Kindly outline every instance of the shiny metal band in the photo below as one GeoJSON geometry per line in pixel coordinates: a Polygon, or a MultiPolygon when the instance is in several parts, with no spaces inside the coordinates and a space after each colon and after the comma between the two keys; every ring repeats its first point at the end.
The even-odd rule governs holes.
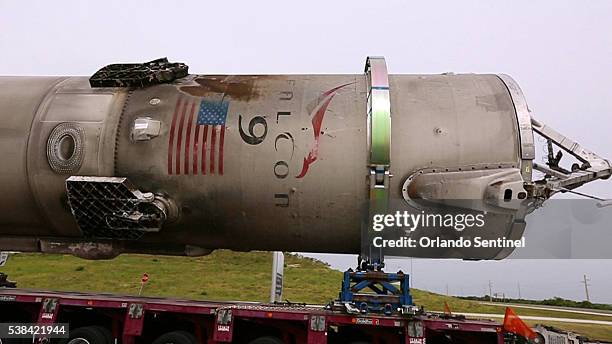
{"type": "Polygon", "coordinates": [[[524,95],[517,82],[508,75],[504,74],[499,74],[497,75],[502,81],[508,90],[515,109],[518,125],[518,131],[520,143],[521,161],[522,159],[521,173],[525,182],[532,182],[532,174],[533,160],[535,157],[535,150],[533,130],[532,128],[530,112],[526,101],[524,95]]]}
{"type": "Polygon", "coordinates": [[[386,166],[390,166],[391,122],[390,98],[388,77],[386,63],[383,57],[367,57],[365,72],[367,80],[367,99],[368,131],[370,155],[369,160],[372,167],[379,165],[386,166]]]}
{"type": "Polygon", "coordinates": [[[384,259],[381,249],[375,250],[371,247],[372,223],[373,216],[377,214],[384,214],[388,211],[390,188],[390,159],[391,137],[391,117],[389,83],[386,63],[383,57],[367,57],[365,69],[367,87],[367,118],[370,180],[368,228],[362,232],[362,249],[361,256],[367,263],[369,269],[379,270],[384,266],[383,259],[384,259]]]}

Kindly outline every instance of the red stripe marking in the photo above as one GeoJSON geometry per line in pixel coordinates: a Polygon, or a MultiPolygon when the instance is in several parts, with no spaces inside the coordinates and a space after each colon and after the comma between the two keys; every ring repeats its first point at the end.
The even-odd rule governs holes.
{"type": "Polygon", "coordinates": [[[199,133],[200,125],[196,125],[194,138],[193,155],[193,174],[197,176],[197,169],[198,149],[198,145],[200,140],[199,133]]]}
{"type": "Polygon", "coordinates": [[[187,127],[186,137],[185,144],[185,150],[184,159],[185,157],[184,166],[184,173],[188,175],[189,173],[189,151],[191,143],[191,133],[195,108],[195,102],[193,102],[191,107],[189,119],[187,127]]]}
{"type": "Polygon", "coordinates": [[[183,107],[180,121],[178,131],[178,138],[177,142],[176,149],[175,174],[179,175],[181,174],[180,169],[180,163],[181,159],[180,154],[180,149],[183,142],[182,139],[184,122],[185,118],[186,110],[186,104],[187,106],[186,102],[183,107]]]}
{"type": "Polygon", "coordinates": [[[204,126],[203,139],[202,151],[201,168],[201,173],[206,176],[206,161],[205,156],[206,158],[207,143],[208,129],[208,125],[204,126]]]}
{"type": "Polygon", "coordinates": [[[214,166],[215,154],[216,134],[216,125],[212,125],[211,141],[210,160],[210,172],[213,176],[214,174],[214,166]]]}
{"type": "Polygon", "coordinates": [[[333,88],[323,93],[322,97],[326,97],[331,94],[344,87],[349,85],[354,84],[354,82],[352,83],[347,83],[333,88]]]}
{"type": "Polygon", "coordinates": [[[224,140],[225,126],[221,126],[220,132],[219,151],[219,174],[222,175],[223,175],[223,154],[224,140]]]}
{"type": "Polygon", "coordinates": [[[172,156],[173,149],[173,145],[175,130],[175,128],[177,117],[182,100],[182,97],[179,96],[177,100],[177,101],[173,115],[171,126],[171,129],[169,137],[168,148],[168,174],[172,176],[172,164],[173,154],[172,156]]]}
{"type": "Polygon", "coordinates": [[[314,141],[314,145],[307,157],[304,158],[302,170],[300,174],[295,178],[303,178],[306,174],[308,172],[309,166],[317,160],[320,140],[321,129],[323,118],[328,107],[335,94],[332,94],[321,106],[313,117],[312,119],[313,131],[315,140],[314,141]]]}
{"type": "Polygon", "coordinates": [[[324,92],[319,102],[321,105],[316,112],[311,120],[313,128],[314,140],[314,145],[307,157],[303,158],[303,165],[300,174],[295,177],[297,178],[303,178],[306,174],[308,172],[309,166],[317,160],[320,140],[321,128],[323,119],[326,111],[330,103],[336,94],[335,92],[341,88],[352,84],[354,83],[348,83],[336,87],[324,92]]]}

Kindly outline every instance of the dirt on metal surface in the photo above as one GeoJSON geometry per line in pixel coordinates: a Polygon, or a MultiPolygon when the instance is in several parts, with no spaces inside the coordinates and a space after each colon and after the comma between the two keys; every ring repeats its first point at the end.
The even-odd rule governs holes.
{"type": "Polygon", "coordinates": [[[263,78],[268,78],[265,76],[255,76],[242,75],[238,76],[201,76],[194,79],[194,81],[199,85],[180,86],[180,90],[193,96],[203,97],[212,94],[222,94],[236,100],[247,101],[258,98],[260,94],[255,84],[259,80],[263,78]]]}

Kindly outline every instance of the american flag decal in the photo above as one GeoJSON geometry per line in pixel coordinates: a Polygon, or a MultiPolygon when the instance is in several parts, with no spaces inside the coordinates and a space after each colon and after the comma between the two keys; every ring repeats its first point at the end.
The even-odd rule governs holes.
{"type": "Polygon", "coordinates": [[[174,111],[169,135],[167,169],[169,175],[223,175],[223,158],[225,127],[229,105],[227,100],[213,100],[179,96],[174,111]]]}

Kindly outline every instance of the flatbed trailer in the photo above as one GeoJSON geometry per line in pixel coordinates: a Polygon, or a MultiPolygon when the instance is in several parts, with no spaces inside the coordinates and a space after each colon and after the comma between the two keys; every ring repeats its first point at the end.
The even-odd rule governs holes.
{"type": "MultiPolygon", "coordinates": [[[[63,340],[63,343],[106,344],[114,343],[131,344],[162,344],[166,343],[183,344],[199,343],[300,344],[348,343],[361,344],[403,343],[407,344],[458,343],[504,343],[504,334],[500,324],[487,320],[474,320],[434,313],[420,313],[412,315],[352,314],[345,311],[331,309],[327,307],[285,303],[277,304],[183,300],[178,299],[89,293],[43,291],[7,288],[0,288],[0,323],[24,323],[47,324],[68,323],[71,339],[81,336],[81,340],[63,340]]],[[[12,339],[0,340],[2,344],[25,343],[12,339]]],[[[41,344],[50,341],[38,339],[41,344]]]]}

